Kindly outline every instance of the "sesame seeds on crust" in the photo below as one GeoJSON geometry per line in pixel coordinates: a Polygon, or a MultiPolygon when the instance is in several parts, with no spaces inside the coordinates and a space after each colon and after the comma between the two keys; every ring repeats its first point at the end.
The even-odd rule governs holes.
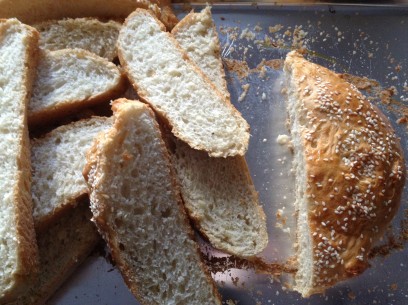
{"type": "Polygon", "coordinates": [[[300,133],[306,162],[307,182],[305,195],[308,201],[310,230],[313,243],[314,277],[313,284],[317,292],[339,281],[362,273],[368,266],[368,255],[374,241],[382,235],[398,209],[401,192],[405,178],[405,169],[401,147],[392,127],[386,117],[360,93],[356,87],[346,82],[333,72],[325,68],[309,62],[296,52],[288,54],[285,64],[285,69],[291,71],[298,102],[298,114],[301,127],[300,133]]]}

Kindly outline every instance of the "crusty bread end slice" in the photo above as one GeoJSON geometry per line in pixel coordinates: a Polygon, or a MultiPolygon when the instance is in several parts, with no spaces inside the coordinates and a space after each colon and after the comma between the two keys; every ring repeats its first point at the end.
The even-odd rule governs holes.
{"type": "Polygon", "coordinates": [[[97,137],[87,157],[88,163],[84,171],[91,193],[91,209],[93,213],[93,219],[105,239],[120,270],[129,288],[142,304],[172,304],[207,305],[221,304],[217,290],[204,265],[183,207],[166,148],[152,110],[145,104],[120,98],[113,103],[114,119],[113,127],[107,132],[97,137]]]}
{"type": "Polygon", "coordinates": [[[29,274],[35,272],[38,261],[37,249],[32,214],[32,203],[30,189],[31,180],[29,143],[27,123],[27,104],[30,97],[37,59],[38,51],[38,33],[35,29],[20,23],[16,18],[7,20],[0,20],[0,105],[1,109],[0,120],[0,188],[1,192],[0,211],[0,304],[8,301],[17,296],[24,288],[24,284],[29,274]]]}
{"type": "Polygon", "coordinates": [[[118,56],[125,72],[141,98],[151,105],[154,110],[170,124],[173,134],[196,149],[205,151],[213,157],[224,157],[238,155],[244,155],[247,149],[249,140],[249,126],[242,116],[208,78],[188,57],[171,34],[165,31],[165,26],[147,10],[137,9],[126,20],[120,32],[118,40],[118,56]]]}

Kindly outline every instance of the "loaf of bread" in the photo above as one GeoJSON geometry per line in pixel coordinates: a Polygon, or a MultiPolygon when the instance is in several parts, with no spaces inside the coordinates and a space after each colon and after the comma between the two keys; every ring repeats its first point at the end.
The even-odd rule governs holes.
{"type": "Polygon", "coordinates": [[[120,95],[126,88],[126,83],[119,70],[113,63],[90,52],[80,49],[65,49],[54,51],[43,51],[37,70],[37,77],[34,84],[32,97],[29,104],[29,111],[28,118],[30,126],[44,125],[70,114],[96,104],[107,101],[120,95]]]}
{"type": "Polygon", "coordinates": [[[78,206],[61,217],[51,226],[45,231],[37,234],[38,245],[40,261],[39,272],[31,275],[28,283],[28,287],[19,296],[17,300],[6,305],[43,305],[63,283],[89,255],[101,239],[94,224],[90,220],[92,214],[89,209],[89,202],[87,197],[85,201],[79,202],[78,206]]]}
{"type": "Polygon", "coordinates": [[[398,209],[405,178],[405,167],[401,146],[388,119],[353,86],[328,69],[307,61],[298,53],[293,51],[288,54],[283,67],[287,77],[288,110],[294,153],[294,168],[296,176],[297,241],[297,270],[294,289],[306,296],[321,292],[340,281],[359,275],[369,266],[368,255],[373,244],[384,232],[398,209]]]}
{"type": "MultiPolygon", "coordinates": [[[[266,247],[268,240],[265,215],[262,208],[259,204],[258,195],[253,184],[245,158],[241,156],[222,158],[209,157],[207,153],[195,150],[173,137],[168,133],[171,143],[170,153],[177,175],[184,204],[189,215],[201,233],[208,238],[213,247],[241,257],[251,257],[260,252],[266,247]]],[[[176,39],[194,61],[217,87],[222,94],[229,98],[225,77],[219,50],[220,50],[218,36],[212,19],[210,6],[199,13],[191,12],[177,24],[172,33],[176,39]]]]}
{"type": "Polygon", "coordinates": [[[40,47],[52,51],[64,49],[84,49],[112,61],[117,56],[116,49],[116,43],[121,25],[120,23],[112,20],[105,22],[100,21],[95,18],[66,18],[61,20],[54,20],[41,22],[33,25],[40,33],[40,47]]]}
{"type": "Polygon", "coordinates": [[[94,117],[59,127],[42,137],[31,141],[31,157],[33,178],[32,179],[32,195],[34,207],[33,214],[36,230],[40,232],[47,228],[51,223],[59,219],[61,214],[75,206],[80,198],[87,197],[88,189],[85,181],[82,175],[82,170],[86,163],[86,153],[93,143],[93,139],[97,134],[110,128],[112,119],[104,117],[94,117]]]}
{"type": "Polygon", "coordinates": [[[240,114],[216,87],[190,59],[171,35],[165,31],[165,27],[148,10],[138,9],[126,19],[120,32],[118,40],[118,56],[126,74],[141,98],[152,106],[157,113],[168,122],[174,135],[190,145],[194,149],[203,150],[213,157],[224,157],[238,155],[244,155],[247,149],[249,138],[249,126],[240,114]]]}
{"type": "Polygon", "coordinates": [[[201,259],[197,244],[193,239],[193,233],[184,210],[167,151],[152,110],[145,104],[120,98],[113,103],[114,119],[113,127],[107,132],[98,136],[87,156],[88,163],[83,172],[88,181],[93,219],[109,247],[115,261],[131,291],[142,304],[174,304],[207,305],[222,304],[216,288],[201,259]]]}
{"type": "Polygon", "coordinates": [[[0,125],[0,188],[1,192],[0,209],[0,303],[3,303],[17,296],[24,288],[24,283],[28,275],[36,270],[38,260],[32,214],[32,203],[30,191],[31,178],[30,169],[30,156],[27,123],[27,105],[30,97],[38,52],[38,32],[33,28],[22,24],[16,19],[0,20],[0,104],[1,108],[0,125]]]}

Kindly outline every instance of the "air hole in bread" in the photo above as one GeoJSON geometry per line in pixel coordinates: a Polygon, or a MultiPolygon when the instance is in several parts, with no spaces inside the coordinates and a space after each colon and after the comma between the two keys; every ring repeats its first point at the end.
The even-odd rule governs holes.
{"type": "Polygon", "coordinates": [[[122,252],[123,251],[125,250],[125,246],[121,243],[119,243],[119,248],[122,252]]]}

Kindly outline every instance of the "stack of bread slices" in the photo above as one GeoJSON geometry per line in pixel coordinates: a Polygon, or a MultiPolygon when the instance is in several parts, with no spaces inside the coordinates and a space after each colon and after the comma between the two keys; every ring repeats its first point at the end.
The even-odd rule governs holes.
{"type": "Polygon", "coordinates": [[[176,20],[168,6],[142,2],[124,21],[92,18],[65,18],[25,24],[15,18],[0,20],[0,67],[2,76],[0,101],[3,108],[0,144],[2,148],[2,189],[11,191],[3,193],[0,256],[7,259],[0,267],[0,303],[21,304],[43,304],[103,237],[128,287],[142,304],[221,304],[221,298],[203,261],[193,231],[199,231],[217,249],[244,258],[251,258],[262,251],[268,243],[265,215],[252,182],[244,156],[248,147],[250,126],[230,102],[221,59],[219,42],[209,7],[198,13],[190,13],[170,32],[176,20]]]}

